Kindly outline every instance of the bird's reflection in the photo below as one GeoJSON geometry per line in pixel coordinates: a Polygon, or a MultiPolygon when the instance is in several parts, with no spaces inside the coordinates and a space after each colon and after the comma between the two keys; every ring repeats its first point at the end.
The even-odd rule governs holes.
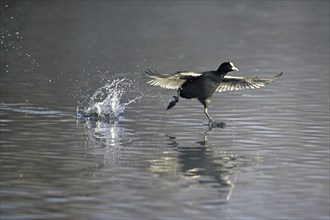
{"type": "Polygon", "coordinates": [[[164,152],[164,157],[157,160],[152,160],[151,170],[158,175],[176,175],[181,176],[188,181],[193,180],[197,183],[206,185],[216,189],[220,194],[220,201],[228,201],[231,197],[235,185],[233,180],[236,178],[239,167],[237,166],[236,162],[240,157],[233,152],[221,151],[215,151],[209,143],[207,139],[208,137],[207,133],[205,133],[202,140],[198,141],[191,145],[183,146],[178,142],[176,137],[172,136],[168,136],[168,144],[177,151],[177,157],[170,157],[168,152],[164,152]]]}
{"type": "Polygon", "coordinates": [[[231,162],[237,159],[232,153],[225,152],[221,152],[220,155],[216,155],[208,145],[206,134],[203,141],[196,142],[198,146],[185,147],[179,148],[179,161],[182,165],[181,169],[186,175],[191,176],[206,176],[213,177],[219,184],[219,186],[231,186],[232,184],[229,180],[229,172],[232,168],[231,162]]]}

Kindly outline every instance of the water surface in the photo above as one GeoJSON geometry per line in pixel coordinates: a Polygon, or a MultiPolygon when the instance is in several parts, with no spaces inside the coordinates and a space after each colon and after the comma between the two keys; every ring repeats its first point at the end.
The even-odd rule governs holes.
{"type": "Polygon", "coordinates": [[[0,106],[1,156],[1,219],[329,219],[329,1],[234,2],[114,2],[22,1],[1,1],[1,102],[0,106]],[[182,70],[202,71],[217,68],[220,62],[231,60],[240,70],[239,75],[268,78],[284,70],[284,76],[264,89],[214,94],[209,112],[215,120],[226,122],[226,129],[215,128],[208,132],[207,119],[200,104],[195,100],[182,100],[170,111],[164,110],[174,92],[148,86],[141,74],[148,68],[163,72],[182,70]],[[126,82],[120,103],[137,100],[125,106],[117,121],[80,120],[74,117],[77,108],[86,109],[94,92],[108,83],[125,78],[126,82]]]}

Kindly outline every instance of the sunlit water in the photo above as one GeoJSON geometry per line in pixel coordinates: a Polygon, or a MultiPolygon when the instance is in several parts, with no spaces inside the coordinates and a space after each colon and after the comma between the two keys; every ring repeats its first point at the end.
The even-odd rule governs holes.
{"type": "Polygon", "coordinates": [[[188,5],[184,2],[133,3],[105,2],[69,2],[1,1],[1,101],[0,106],[1,156],[0,203],[1,219],[309,219],[329,219],[329,3],[325,1],[279,2],[195,2],[188,5]],[[226,123],[226,127],[209,130],[202,106],[197,101],[183,99],[170,111],[164,110],[175,92],[148,86],[142,76],[143,71],[149,68],[167,72],[189,69],[199,71],[217,68],[220,61],[232,60],[240,70],[239,75],[269,78],[283,70],[282,77],[265,89],[215,94],[208,112],[217,121],[226,123]]]}

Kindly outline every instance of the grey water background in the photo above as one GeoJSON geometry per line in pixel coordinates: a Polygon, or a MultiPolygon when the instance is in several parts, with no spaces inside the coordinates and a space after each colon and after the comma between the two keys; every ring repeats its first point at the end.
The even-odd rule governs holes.
{"type": "Polygon", "coordinates": [[[329,1],[155,1],[1,1],[1,81],[0,128],[1,134],[0,161],[1,181],[0,202],[1,219],[329,219],[329,1]],[[268,78],[282,71],[284,75],[274,83],[262,89],[214,94],[209,111],[216,121],[224,121],[228,127],[213,129],[207,133],[206,119],[201,105],[195,100],[181,100],[175,108],[169,111],[164,110],[174,92],[148,86],[141,74],[148,68],[162,72],[181,70],[203,71],[217,68],[220,62],[233,61],[240,71],[234,75],[268,78]],[[77,108],[87,108],[90,95],[107,82],[126,77],[128,83],[121,101],[126,102],[137,97],[141,99],[127,106],[117,122],[81,121],[73,117],[77,108]]]}

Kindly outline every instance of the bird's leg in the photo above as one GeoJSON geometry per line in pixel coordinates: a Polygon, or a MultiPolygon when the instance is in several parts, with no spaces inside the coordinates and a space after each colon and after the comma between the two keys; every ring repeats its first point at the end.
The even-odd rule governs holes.
{"type": "Polygon", "coordinates": [[[167,110],[168,110],[174,107],[179,100],[179,89],[177,92],[177,96],[173,96],[174,100],[169,103],[166,109],[167,110]]]}
{"type": "Polygon", "coordinates": [[[218,122],[213,122],[209,114],[208,115],[208,110],[206,106],[204,109],[204,113],[205,113],[209,120],[209,125],[208,123],[210,130],[214,127],[218,127],[223,128],[227,125],[223,122],[217,123],[218,122]]]}
{"type": "Polygon", "coordinates": [[[209,114],[208,115],[208,110],[206,106],[204,109],[204,113],[205,113],[209,120],[209,125],[213,125],[213,122],[209,114]]]}

